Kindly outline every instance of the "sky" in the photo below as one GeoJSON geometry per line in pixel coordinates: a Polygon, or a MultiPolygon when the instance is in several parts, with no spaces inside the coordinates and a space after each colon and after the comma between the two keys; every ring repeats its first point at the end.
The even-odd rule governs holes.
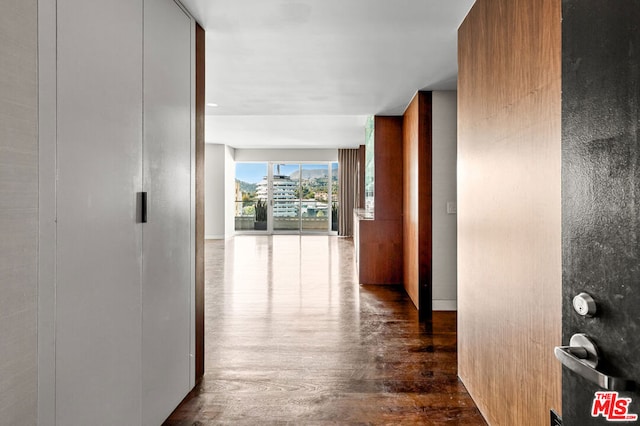
{"type": "Polygon", "coordinates": [[[246,182],[251,183],[257,183],[261,181],[267,174],[267,163],[236,163],[236,179],[246,182]]]}
{"type": "MultiPolygon", "coordinates": [[[[267,163],[240,163],[236,163],[236,179],[250,183],[259,183],[267,174],[267,163]]],[[[299,164],[282,164],[280,167],[280,173],[283,174],[288,175],[298,170],[299,164]]],[[[302,164],[302,169],[305,170],[319,169],[327,166],[323,164],[302,164]]],[[[336,170],[338,166],[337,163],[332,163],[332,169],[336,170]]],[[[274,163],[274,173],[276,173],[276,166],[274,163]]]]}

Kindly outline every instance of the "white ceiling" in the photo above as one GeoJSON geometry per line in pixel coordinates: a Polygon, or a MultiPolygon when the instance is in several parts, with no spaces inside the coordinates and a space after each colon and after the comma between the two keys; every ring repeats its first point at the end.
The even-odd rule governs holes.
{"type": "Polygon", "coordinates": [[[206,30],[206,103],[217,103],[219,107],[207,107],[206,142],[227,144],[237,148],[354,147],[364,142],[364,121],[366,116],[377,114],[397,115],[402,113],[415,92],[420,89],[444,90],[455,89],[457,70],[456,49],[457,29],[475,0],[181,0],[206,30]]]}

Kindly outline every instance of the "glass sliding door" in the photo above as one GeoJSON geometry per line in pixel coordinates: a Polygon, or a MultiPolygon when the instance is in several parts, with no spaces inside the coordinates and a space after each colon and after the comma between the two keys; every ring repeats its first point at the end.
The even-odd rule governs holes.
{"type": "Polygon", "coordinates": [[[328,163],[322,164],[301,164],[300,192],[301,212],[301,231],[308,232],[327,232],[329,229],[330,213],[329,206],[329,192],[330,170],[328,163]]]}
{"type": "Polygon", "coordinates": [[[273,231],[291,231],[298,232],[300,229],[300,164],[286,164],[278,163],[272,165],[271,187],[272,189],[272,201],[271,205],[272,227],[273,231]]]}
{"type": "Polygon", "coordinates": [[[330,181],[331,189],[330,193],[331,207],[331,231],[336,232],[338,231],[339,209],[338,184],[338,163],[331,163],[330,168],[330,181]]]}
{"type": "Polygon", "coordinates": [[[268,163],[236,163],[235,194],[235,230],[240,232],[245,231],[267,231],[268,205],[268,163]]]}
{"type": "Polygon", "coordinates": [[[235,198],[235,231],[240,232],[254,232],[259,231],[281,233],[325,233],[337,230],[338,186],[338,163],[236,163],[235,198]]]}

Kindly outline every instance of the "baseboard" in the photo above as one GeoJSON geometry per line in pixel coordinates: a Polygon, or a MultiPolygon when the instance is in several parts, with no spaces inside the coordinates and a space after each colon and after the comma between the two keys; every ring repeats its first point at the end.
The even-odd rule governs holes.
{"type": "Polygon", "coordinates": [[[457,301],[455,300],[433,300],[432,303],[432,310],[435,311],[457,311],[457,301]]]}
{"type": "Polygon", "coordinates": [[[205,235],[205,239],[211,239],[215,240],[224,239],[226,238],[225,235],[205,235]]]}

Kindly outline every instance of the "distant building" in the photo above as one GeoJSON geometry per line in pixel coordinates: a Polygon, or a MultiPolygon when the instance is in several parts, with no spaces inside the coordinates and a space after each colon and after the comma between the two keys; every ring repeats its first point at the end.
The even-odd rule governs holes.
{"type": "MultiPolygon", "coordinates": [[[[273,175],[273,213],[274,217],[297,217],[299,210],[298,194],[296,192],[299,187],[299,183],[290,179],[288,175],[273,175]]],[[[261,182],[257,184],[257,190],[256,194],[258,199],[268,201],[268,181],[266,176],[261,182]]]]}

